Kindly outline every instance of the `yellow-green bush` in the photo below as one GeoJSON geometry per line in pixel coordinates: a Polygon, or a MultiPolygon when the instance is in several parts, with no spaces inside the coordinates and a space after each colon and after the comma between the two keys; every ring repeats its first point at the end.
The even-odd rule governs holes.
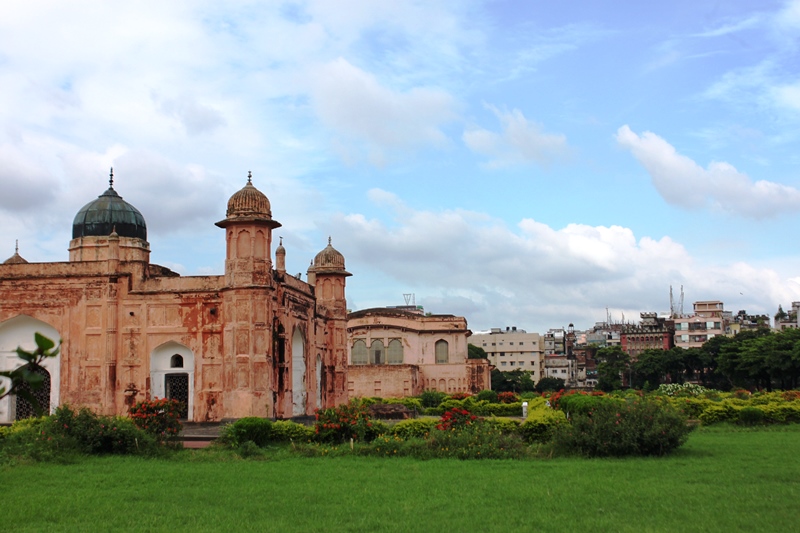
{"type": "Polygon", "coordinates": [[[529,442],[546,442],[550,440],[556,427],[559,425],[567,422],[565,412],[544,407],[544,408],[529,410],[527,418],[520,426],[520,432],[525,440],[529,442]]]}
{"type": "Polygon", "coordinates": [[[389,433],[402,439],[417,438],[426,438],[431,431],[436,427],[439,419],[429,418],[423,418],[419,419],[410,419],[401,421],[391,427],[389,433]]]}

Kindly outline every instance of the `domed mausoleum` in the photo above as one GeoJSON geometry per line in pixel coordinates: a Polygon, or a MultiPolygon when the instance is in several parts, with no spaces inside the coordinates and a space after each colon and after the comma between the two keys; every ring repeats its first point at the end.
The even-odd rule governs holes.
{"type": "Polygon", "coordinates": [[[113,189],[113,169],[111,169],[108,189],[96,199],[83,206],[74,217],[72,229],[72,240],[69,247],[70,261],[89,261],[108,260],[111,252],[109,246],[112,235],[118,245],[117,258],[124,261],[149,261],[150,248],[147,239],[147,230],[144,217],[135,207],[127,202],[113,189]]]}
{"type": "MultiPolygon", "coordinates": [[[[132,404],[145,398],[166,397],[183,402],[187,421],[212,421],[249,416],[284,418],[312,415],[315,409],[334,406],[347,401],[346,307],[344,257],[329,245],[315,258],[307,280],[285,274],[286,249],[281,242],[272,265],[272,231],[282,225],[273,219],[270,200],[253,185],[250,173],[244,186],[229,198],[225,219],[215,224],[225,231],[225,272],[218,275],[183,276],[151,262],[144,215],[115,191],[113,171],[106,191],[80,209],[73,220],[68,263],[28,263],[17,252],[0,266],[0,371],[20,366],[15,347],[32,348],[35,331],[62,340],[60,356],[45,363],[47,374],[40,399],[52,409],[63,403],[85,406],[104,414],[125,414],[132,404]]],[[[23,400],[10,397],[0,399],[0,423],[30,415],[31,409],[23,400]]]]}

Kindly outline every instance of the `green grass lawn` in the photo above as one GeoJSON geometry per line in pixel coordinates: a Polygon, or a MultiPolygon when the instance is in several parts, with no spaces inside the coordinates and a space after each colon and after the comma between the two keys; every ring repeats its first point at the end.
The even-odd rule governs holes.
{"type": "Polygon", "coordinates": [[[6,467],[0,470],[4,492],[0,509],[0,522],[4,531],[289,531],[669,531],[797,531],[800,526],[800,425],[753,431],[722,427],[695,431],[687,445],[670,457],[646,459],[479,461],[352,458],[285,458],[262,461],[237,460],[228,455],[185,450],[172,459],[145,459],[125,457],[94,458],[69,465],[41,464],[6,467]]]}

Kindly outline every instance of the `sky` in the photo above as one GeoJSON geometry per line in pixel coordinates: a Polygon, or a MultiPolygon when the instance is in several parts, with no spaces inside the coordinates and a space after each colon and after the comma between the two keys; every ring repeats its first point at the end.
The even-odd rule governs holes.
{"type": "Polygon", "coordinates": [[[151,261],[188,276],[224,273],[224,232],[213,224],[224,218],[227,198],[244,185],[251,170],[254,185],[268,196],[287,254],[287,271],[301,274],[329,239],[346,258],[348,307],[354,310],[402,304],[407,293],[428,312],[464,315],[473,331],[510,326],[541,333],[573,323],[580,330],[604,320],[636,322],[641,311],[669,312],[671,286],[677,302],[683,286],[686,313],[695,300],[722,300],[728,310],[771,315],[800,298],[800,150],[800,1],[578,0],[573,2],[513,1],[143,1],[138,2],[5,0],[0,5],[0,260],[12,256],[18,239],[20,254],[30,262],[67,261],[73,215],[107,188],[109,168],[114,166],[114,187],[147,221],[151,261]]]}

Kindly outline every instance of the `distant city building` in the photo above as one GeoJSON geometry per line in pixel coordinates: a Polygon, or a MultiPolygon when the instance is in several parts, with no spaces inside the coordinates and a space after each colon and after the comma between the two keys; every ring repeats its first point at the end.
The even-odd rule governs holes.
{"type": "Polygon", "coordinates": [[[675,330],[675,346],[686,349],[695,347],[699,348],[709,339],[719,335],[724,335],[732,319],[731,313],[724,311],[723,301],[699,301],[693,303],[694,311],[693,315],[683,315],[674,318],[675,330]]]}
{"type": "Polygon", "coordinates": [[[456,392],[474,393],[491,388],[490,364],[486,359],[468,359],[468,338],[471,334],[465,318],[452,315],[425,315],[421,307],[410,308],[372,308],[349,313],[347,317],[348,352],[348,393],[350,397],[402,397],[418,395],[427,389],[451,393],[456,392]]]}
{"type": "Polygon", "coordinates": [[[470,343],[485,350],[491,364],[501,371],[523,370],[531,373],[531,378],[535,383],[545,376],[543,360],[543,346],[541,337],[539,333],[529,333],[516,327],[506,327],[504,331],[502,328],[492,328],[489,332],[477,333],[470,338],[470,343]]]}
{"type": "Polygon", "coordinates": [[[775,317],[775,325],[774,329],[781,331],[788,329],[794,329],[800,326],[798,319],[800,307],[800,302],[792,302],[792,307],[790,312],[783,312],[782,308],[779,308],[779,312],[775,317]]]}
{"type": "MultiPolygon", "coordinates": [[[[726,331],[730,335],[734,335],[742,331],[749,330],[754,330],[762,328],[768,328],[770,324],[770,320],[768,315],[750,315],[744,310],[740,310],[737,314],[733,316],[731,321],[726,331]]],[[[796,327],[796,319],[795,321],[794,327],[796,327]]]]}
{"type": "Polygon", "coordinates": [[[640,324],[623,324],[620,333],[620,346],[634,361],[644,350],[651,349],[670,350],[674,345],[675,324],[672,318],[658,317],[656,312],[644,312],[639,314],[641,319],[640,324]]]}

